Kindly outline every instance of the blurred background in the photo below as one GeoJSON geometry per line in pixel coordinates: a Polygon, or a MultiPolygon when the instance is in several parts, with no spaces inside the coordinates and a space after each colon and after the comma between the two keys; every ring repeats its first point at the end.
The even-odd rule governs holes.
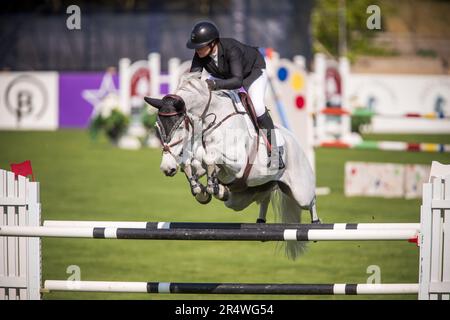
{"type": "Polygon", "coordinates": [[[400,0],[393,4],[389,1],[377,1],[361,0],[347,3],[343,1],[309,0],[302,1],[284,0],[274,2],[266,0],[257,1],[247,0],[201,1],[177,0],[166,1],[148,0],[104,1],[27,0],[18,2],[6,0],[1,7],[0,35],[2,40],[0,50],[0,69],[5,70],[87,70],[98,71],[117,65],[117,61],[124,56],[134,60],[145,59],[149,52],[161,52],[164,67],[169,57],[176,56],[183,60],[191,58],[192,53],[185,48],[185,42],[195,21],[207,18],[213,20],[220,28],[222,34],[256,46],[275,48],[284,57],[290,58],[299,54],[311,61],[313,52],[324,51],[336,56],[340,53],[350,55],[361,70],[373,61],[387,70],[407,69],[398,64],[402,57],[413,57],[419,64],[409,64],[409,72],[448,73],[449,42],[448,15],[450,4],[447,0],[400,0]],[[64,26],[67,16],[66,9],[71,5],[79,5],[82,15],[82,29],[70,33],[64,26]],[[367,18],[366,8],[374,3],[382,10],[381,30],[368,30],[365,22],[367,18]],[[340,31],[345,33],[345,39],[339,36],[340,31]]]}
{"type": "MultiPolygon", "coordinates": [[[[390,222],[419,222],[422,183],[427,180],[431,161],[450,163],[450,31],[448,24],[450,0],[360,0],[356,1],[308,0],[184,0],[67,1],[63,0],[4,0],[0,8],[0,168],[9,170],[10,164],[31,160],[35,177],[41,184],[42,220],[189,221],[255,222],[258,210],[255,204],[237,214],[215,199],[207,206],[199,205],[192,196],[185,179],[181,174],[169,179],[160,172],[161,150],[155,130],[156,111],[143,103],[144,95],[160,97],[175,90],[179,76],[188,70],[193,52],[184,47],[193,25],[200,20],[212,20],[217,24],[223,37],[232,37],[259,48],[266,59],[269,77],[266,100],[275,120],[295,133],[316,172],[319,216],[327,223],[390,222]]],[[[99,241],[68,239],[43,239],[43,278],[67,279],[67,266],[80,265],[83,280],[202,282],[365,283],[373,265],[380,266],[382,283],[417,282],[419,254],[415,245],[407,242],[332,242],[312,243],[305,255],[295,262],[288,260],[274,243],[161,241],[99,241]]],[[[46,293],[44,299],[184,299],[226,299],[230,296],[182,295],[145,296],[129,294],[46,293]]],[[[252,296],[234,295],[234,299],[288,298],[346,299],[342,296],[252,296]]],[[[411,299],[415,296],[375,296],[379,299],[411,299]]],[[[270,210],[268,222],[275,222],[270,210]]],[[[367,300],[372,296],[353,297],[367,300]]]]}

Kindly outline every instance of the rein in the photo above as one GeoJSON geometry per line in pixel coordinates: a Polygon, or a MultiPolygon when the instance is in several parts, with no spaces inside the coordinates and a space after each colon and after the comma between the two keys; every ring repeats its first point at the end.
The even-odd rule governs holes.
{"type": "Polygon", "coordinates": [[[224,92],[223,93],[227,96],[229,97],[232,102],[235,111],[234,112],[229,114],[216,124],[217,115],[213,113],[208,114],[206,113],[209,109],[212,98],[212,92],[213,91],[209,90],[209,98],[206,106],[200,118],[201,118],[203,125],[205,121],[205,120],[208,116],[213,115],[214,119],[206,128],[202,130],[202,144],[204,149],[206,150],[206,146],[204,137],[207,132],[207,131],[211,130],[211,133],[212,132],[222,125],[225,121],[232,117],[236,115],[245,115],[246,113],[247,112],[240,111],[238,110],[236,105],[233,99],[228,93],[224,92]]]}
{"type": "MultiPolygon", "coordinates": [[[[231,99],[234,109],[234,111],[226,116],[220,121],[216,123],[217,116],[214,113],[206,114],[209,109],[212,98],[212,93],[210,89],[209,94],[209,98],[204,110],[201,116],[202,124],[204,125],[205,120],[209,115],[214,115],[214,119],[206,128],[202,130],[202,134],[201,136],[203,148],[206,150],[205,135],[208,131],[212,132],[222,125],[225,121],[236,115],[244,115],[244,116],[248,113],[244,111],[239,111],[232,97],[228,93],[222,92],[231,99]]],[[[255,159],[259,149],[259,135],[257,131],[256,138],[251,148],[250,154],[247,158],[247,162],[244,171],[243,176],[226,185],[233,191],[242,191],[248,188],[247,184],[247,180],[250,174],[255,159]]]]}
{"type": "MultiPolygon", "coordinates": [[[[162,151],[164,153],[170,153],[174,158],[178,158],[179,156],[172,153],[171,148],[183,142],[186,136],[184,136],[178,140],[171,143],[169,143],[174,133],[184,121],[185,125],[185,129],[189,134],[189,126],[192,126],[192,144],[194,141],[194,126],[191,118],[187,114],[185,109],[179,112],[158,112],[156,126],[159,133],[161,142],[163,146],[162,151]],[[174,116],[182,114],[183,116],[178,119],[170,130],[170,131],[167,135],[163,127],[160,123],[159,117],[167,117],[174,116]]],[[[226,121],[234,116],[239,115],[245,116],[247,112],[238,110],[237,106],[232,96],[225,92],[222,92],[229,97],[233,104],[234,112],[230,113],[218,122],[216,124],[217,116],[215,113],[208,113],[212,99],[212,92],[210,89],[208,100],[200,117],[202,124],[202,128],[205,124],[206,120],[210,115],[214,117],[213,121],[208,124],[201,132],[201,139],[203,148],[206,150],[205,136],[218,128],[226,121]]],[[[228,184],[230,189],[243,190],[247,188],[246,181],[249,175],[258,150],[259,140],[259,136],[257,133],[257,137],[252,146],[250,155],[247,159],[247,163],[242,177],[228,184]]]]}

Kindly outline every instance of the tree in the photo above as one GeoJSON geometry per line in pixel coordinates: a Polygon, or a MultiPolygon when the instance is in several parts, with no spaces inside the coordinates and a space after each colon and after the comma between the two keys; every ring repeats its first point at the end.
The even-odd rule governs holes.
{"type": "MultiPolygon", "coordinates": [[[[378,32],[383,31],[383,14],[391,9],[384,3],[377,3],[381,10],[381,30],[369,30],[366,23],[370,15],[366,12],[369,6],[374,4],[374,0],[359,0],[357,1],[348,1],[345,7],[344,20],[346,30],[347,54],[349,58],[353,58],[357,55],[362,54],[382,55],[390,53],[382,48],[375,47],[372,40],[378,32]]],[[[314,41],[314,51],[326,52],[334,56],[339,56],[339,7],[346,1],[326,0],[316,0],[316,5],[313,11],[313,20],[312,18],[314,41]]]]}

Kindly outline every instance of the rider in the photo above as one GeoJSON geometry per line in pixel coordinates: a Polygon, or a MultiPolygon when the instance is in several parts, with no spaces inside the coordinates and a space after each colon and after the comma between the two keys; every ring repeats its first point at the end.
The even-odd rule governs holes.
{"type": "MultiPolygon", "coordinates": [[[[202,71],[204,67],[214,78],[207,79],[206,81],[210,90],[230,89],[231,90],[238,89],[242,87],[247,91],[254,106],[259,127],[266,130],[266,136],[270,146],[266,149],[269,161],[267,166],[271,167],[271,156],[272,150],[277,147],[276,139],[276,135],[271,135],[274,125],[270,115],[266,109],[264,102],[264,96],[267,83],[266,65],[264,58],[256,47],[252,47],[241,43],[235,39],[227,38],[220,38],[218,29],[213,22],[203,21],[196,24],[192,29],[190,38],[187,42],[186,46],[190,49],[195,49],[195,52],[190,70],[191,72],[202,71]]],[[[284,168],[285,166],[281,156],[282,152],[278,152],[279,156],[278,165],[278,169],[284,168]]]]}

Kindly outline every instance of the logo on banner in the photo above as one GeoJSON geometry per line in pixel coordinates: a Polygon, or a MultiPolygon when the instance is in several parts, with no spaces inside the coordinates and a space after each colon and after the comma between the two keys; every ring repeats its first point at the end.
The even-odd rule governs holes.
{"type": "Polygon", "coordinates": [[[341,108],[341,103],[342,98],[341,77],[339,71],[333,67],[329,67],[326,71],[326,84],[325,88],[326,104],[327,107],[334,107],[341,108]]]}
{"type": "Polygon", "coordinates": [[[108,72],[103,76],[101,84],[99,89],[88,89],[82,91],[82,97],[91,104],[94,108],[91,117],[98,115],[100,113],[104,115],[109,115],[111,112],[111,110],[120,106],[119,93],[115,86],[112,73],[108,72]]]}
{"type": "Polygon", "coordinates": [[[6,89],[5,96],[5,104],[6,108],[17,120],[18,125],[25,118],[32,117],[38,120],[44,115],[48,104],[48,94],[43,83],[35,77],[28,75],[21,75],[11,81],[6,89]]]}
{"type": "Polygon", "coordinates": [[[149,94],[150,90],[150,73],[148,68],[139,68],[132,74],[131,79],[131,104],[132,108],[138,108],[138,109],[142,108],[143,102],[143,97],[149,94]]]}

